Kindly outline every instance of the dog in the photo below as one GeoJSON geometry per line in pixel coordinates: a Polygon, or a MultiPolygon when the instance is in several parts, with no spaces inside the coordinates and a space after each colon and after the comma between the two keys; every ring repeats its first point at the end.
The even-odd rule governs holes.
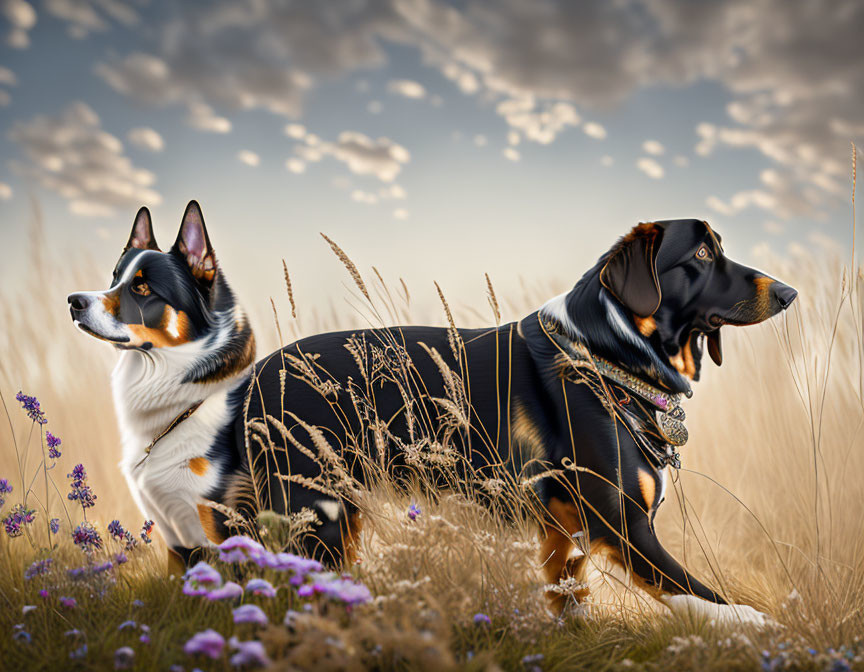
{"type": "MultiPolygon", "coordinates": [[[[351,562],[362,519],[345,483],[367,483],[372,463],[394,472],[409,471],[417,450],[456,452],[470,477],[526,484],[541,506],[541,564],[548,583],[584,576],[589,553],[601,553],[622,566],[639,586],[672,609],[728,621],[768,622],[768,617],[746,605],[733,605],[694,577],[663,548],[654,531],[653,520],[665,497],[669,470],[679,466],[678,448],[688,440],[681,397],[691,397],[705,348],[716,365],[722,364],[721,327],[757,324],[787,309],[798,295],[792,287],[725,257],[720,236],[702,219],[681,219],[639,224],[617,242],[574,286],[520,321],[486,329],[396,327],[320,334],[299,340],[254,364],[254,337],[214,255],[197,202],[188,205],[175,244],[167,254],[157,250],[148,211],[140,210],[108,291],[70,294],[71,316],[80,329],[122,350],[112,381],[124,445],[123,470],[140,508],[157,522],[176,561],[188,561],[191,551],[226,536],[226,521],[205,504],[212,500],[242,511],[243,491],[255,490],[259,505],[287,515],[311,508],[320,523],[306,551],[334,564],[351,562]]],[[[554,609],[564,608],[563,597],[552,595],[554,609]]]]}

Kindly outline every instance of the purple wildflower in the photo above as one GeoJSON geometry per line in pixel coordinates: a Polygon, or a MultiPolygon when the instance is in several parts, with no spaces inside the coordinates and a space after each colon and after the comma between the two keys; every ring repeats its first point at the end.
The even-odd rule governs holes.
{"type": "Polygon", "coordinates": [[[301,586],[298,590],[298,596],[306,597],[318,594],[332,600],[341,602],[348,606],[361,604],[371,599],[371,593],[366,586],[347,577],[342,577],[332,572],[326,573],[311,574],[312,583],[301,586]]]}
{"type": "Polygon", "coordinates": [[[132,607],[137,608],[143,607],[144,606],[144,602],[140,599],[136,599],[131,602],[132,607]]]}
{"type": "Polygon", "coordinates": [[[121,631],[128,628],[137,629],[137,623],[133,620],[127,620],[118,625],[117,631],[121,631]]]}
{"type": "Polygon", "coordinates": [[[225,585],[208,593],[207,598],[212,601],[237,598],[242,596],[243,592],[243,588],[236,583],[230,581],[225,583],[225,585]]]}
{"type": "Polygon", "coordinates": [[[14,505],[9,514],[3,521],[7,535],[11,537],[16,537],[22,535],[22,526],[31,524],[35,518],[36,514],[35,509],[27,509],[22,503],[14,505]]]}
{"type": "Polygon", "coordinates": [[[154,520],[145,520],[142,526],[142,529],[140,535],[141,540],[146,544],[150,544],[152,540],[150,536],[152,532],[154,525],[154,520]]]}
{"type": "Polygon", "coordinates": [[[34,561],[25,571],[24,576],[25,580],[30,580],[37,576],[43,576],[49,571],[53,562],[53,558],[44,558],[46,559],[34,561]]]}
{"type": "Polygon", "coordinates": [[[82,659],[87,656],[88,648],[86,642],[78,648],[71,652],[70,651],[69,657],[72,659],[82,659]]]}
{"type": "Polygon", "coordinates": [[[183,594],[191,596],[207,595],[211,589],[217,588],[222,585],[222,578],[218,571],[203,561],[199,561],[196,565],[188,570],[184,576],[185,581],[183,589],[183,594]]]}
{"type": "Polygon", "coordinates": [[[290,553],[280,552],[280,553],[264,555],[261,559],[266,563],[265,567],[281,571],[286,571],[291,573],[289,581],[292,585],[297,586],[301,585],[309,573],[322,571],[323,567],[317,560],[301,557],[290,553]]]}
{"type": "Polygon", "coordinates": [[[141,643],[147,645],[148,643],[149,645],[151,640],[148,632],[144,632],[139,636],[139,640],[141,643]]]}
{"type": "Polygon", "coordinates": [[[87,483],[87,475],[83,464],[78,464],[73,469],[72,473],[66,475],[72,480],[71,487],[71,491],[67,494],[67,498],[71,501],[78,501],[84,510],[85,509],[95,506],[96,495],[92,491],[90,487],[87,483]]]}
{"type": "Polygon", "coordinates": [[[20,402],[23,408],[27,413],[28,417],[35,422],[43,425],[47,423],[44,413],[41,409],[39,401],[35,397],[26,395],[20,391],[16,395],[16,400],[20,402]]]}
{"type": "Polygon", "coordinates": [[[50,529],[52,534],[58,534],[60,527],[60,518],[54,518],[49,521],[50,529]]]}
{"type": "Polygon", "coordinates": [[[245,604],[233,610],[233,619],[235,624],[246,623],[250,623],[262,626],[266,626],[269,622],[267,615],[261,608],[253,604],[245,604]]]}
{"type": "Polygon", "coordinates": [[[249,665],[250,666],[267,666],[270,662],[263,645],[260,641],[252,640],[243,642],[239,641],[236,637],[232,636],[229,641],[230,646],[237,651],[230,659],[231,664],[236,667],[249,665]]]}
{"type": "Polygon", "coordinates": [[[5,505],[5,499],[4,495],[11,493],[13,491],[13,487],[9,484],[8,479],[0,479],[0,509],[5,505]]]}
{"type": "Polygon", "coordinates": [[[220,553],[220,560],[227,563],[244,563],[248,560],[251,559],[257,563],[267,557],[268,553],[261,544],[248,537],[240,535],[235,535],[227,539],[218,546],[220,553]]]}
{"type": "Polygon", "coordinates": [[[61,457],[61,453],[58,449],[62,442],[60,438],[54,435],[50,431],[46,431],[46,443],[49,449],[48,452],[48,456],[52,459],[57,459],[61,457]]]}
{"type": "Polygon", "coordinates": [[[46,599],[48,598],[50,594],[48,590],[43,588],[38,591],[38,594],[40,598],[46,599]]]}
{"type": "Polygon", "coordinates": [[[77,607],[77,601],[74,597],[60,596],[59,601],[60,605],[67,609],[73,609],[77,607]]]}
{"type": "Polygon", "coordinates": [[[72,535],[74,543],[86,552],[91,552],[95,549],[102,549],[102,540],[92,523],[88,521],[84,521],[75,528],[72,535]]]}
{"type": "Polygon", "coordinates": [[[222,635],[212,629],[207,630],[197,633],[184,644],[184,652],[188,655],[200,654],[215,659],[219,658],[224,647],[225,641],[222,635]]]}
{"type": "Polygon", "coordinates": [[[125,553],[121,552],[114,554],[114,564],[118,566],[124,564],[128,562],[128,558],[125,553]]]}
{"type": "Polygon", "coordinates": [[[112,569],[114,565],[111,561],[104,561],[106,562],[95,564],[92,568],[92,574],[94,575],[106,572],[112,569]]]}
{"type": "Polygon", "coordinates": [[[276,596],[276,590],[268,580],[260,578],[253,578],[247,582],[245,591],[254,595],[259,595],[272,598],[276,596]]]}
{"type": "Polygon", "coordinates": [[[473,621],[475,625],[482,625],[486,626],[491,625],[491,619],[486,614],[482,613],[478,613],[473,616],[473,621]]]}
{"type": "Polygon", "coordinates": [[[131,647],[125,646],[117,649],[114,654],[114,669],[119,670],[129,669],[134,663],[135,652],[131,647]]]}
{"type": "Polygon", "coordinates": [[[421,510],[416,504],[412,502],[409,507],[407,514],[408,518],[412,521],[415,521],[421,514],[421,510]]]}
{"type": "Polygon", "coordinates": [[[122,541],[126,532],[119,520],[115,519],[108,524],[107,529],[108,532],[111,536],[119,541],[122,541]]]}

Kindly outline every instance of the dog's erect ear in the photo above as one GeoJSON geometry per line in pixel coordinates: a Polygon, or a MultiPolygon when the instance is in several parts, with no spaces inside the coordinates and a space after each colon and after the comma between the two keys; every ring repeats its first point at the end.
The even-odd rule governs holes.
{"type": "Polygon", "coordinates": [[[600,283],[638,317],[646,318],[654,314],[660,305],[661,293],[656,267],[656,260],[665,229],[657,224],[651,223],[639,225],[623,238],[612,252],[600,273],[600,283]]]}
{"type": "Polygon", "coordinates": [[[717,366],[721,366],[722,362],[722,354],[720,330],[719,328],[714,331],[706,334],[707,346],[709,354],[711,358],[717,366]]]}
{"type": "Polygon", "coordinates": [[[191,200],[186,208],[177,238],[171,251],[185,260],[195,278],[204,284],[209,286],[212,282],[216,272],[216,258],[207,233],[202,213],[197,201],[191,200]]]}
{"type": "Polygon", "coordinates": [[[131,248],[143,250],[154,250],[159,251],[153,232],[150,211],[145,207],[141,207],[136,215],[128,241],[123,251],[124,253],[131,248]]]}

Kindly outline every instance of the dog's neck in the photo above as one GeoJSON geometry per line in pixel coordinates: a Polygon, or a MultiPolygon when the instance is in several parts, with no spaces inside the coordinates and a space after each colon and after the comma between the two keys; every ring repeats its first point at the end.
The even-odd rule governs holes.
{"type": "Polygon", "coordinates": [[[214,397],[224,398],[227,393],[247,383],[254,364],[254,337],[244,316],[240,319],[233,310],[231,316],[222,316],[210,336],[177,347],[122,351],[112,375],[112,387],[115,405],[125,450],[139,450],[144,448],[178,416],[191,407],[214,397]]]}
{"type": "Polygon", "coordinates": [[[568,337],[587,346],[590,351],[613,362],[624,369],[674,393],[690,393],[690,382],[676,370],[665,354],[659,353],[645,336],[641,334],[631,318],[625,312],[618,301],[601,285],[596,275],[589,272],[571,291],[553,298],[541,307],[540,314],[554,320],[561,325],[568,337]],[[612,338],[623,343],[625,348],[613,348],[612,338]]]}

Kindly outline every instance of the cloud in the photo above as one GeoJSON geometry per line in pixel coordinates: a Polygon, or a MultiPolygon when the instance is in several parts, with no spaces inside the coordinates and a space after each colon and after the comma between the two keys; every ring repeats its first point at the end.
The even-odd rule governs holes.
{"type": "Polygon", "coordinates": [[[605,167],[611,167],[614,163],[614,158],[609,155],[604,155],[600,160],[601,165],[605,167]]]}
{"type": "Polygon", "coordinates": [[[11,186],[5,183],[0,182],[0,200],[10,200],[13,195],[13,190],[11,186]]]}
{"type": "MultiPolygon", "coordinates": [[[[137,25],[140,21],[140,16],[130,3],[119,0],[46,0],[39,5],[49,16],[65,22],[69,36],[79,39],[86,37],[91,33],[107,31],[114,22],[129,26],[137,25]]],[[[6,18],[11,27],[7,36],[7,44],[15,48],[28,48],[30,43],[29,33],[38,21],[37,12],[27,0],[0,0],[0,11],[6,18]]]]}
{"type": "Polygon", "coordinates": [[[0,10],[9,25],[9,31],[6,37],[6,42],[10,47],[22,49],[26,48],[30,45],[29,32],[35,25],[37,21],[37,14],[32,5],[24,0],[0,0],[0,10]]]}
{"type": "Polygon", "coordinates": [[[392,93],[411,99],[422,99],[426,97],[427,93],[425,87],[419,83],[411,80],[404,79],[402,80],[391,80],[388,84],[388,90],[392,93]]]}
{"type": "Polygon", "coordinates": [[[378,195],[358,189],[354,189],[351,194],[351,199],[357,202],[369,205],[373,205],[378,203],[378,195]]]}
{"type": "Polygon", "coordinates": [[[544,103],[536,100],[533,96],[527,95],[518,97],[505,99],[497,105],[496,112],[506,120],[510,127],[521,133],[526,139],[543,144],[551,144],[558,134],[568,127],[578,127],[581,120],[576,108],[572,104],[564,102],[544,103]]]}
{"type": "Polygon", "coordinates": [[[642,150],[651,155],[658,156],[663,155],[665,151],[665,147],[658,141],[649,139],[642,143],[642,150]]]}
{"type": "Polygon", "coordinates": [[[297,123],[289,123],[284,128],[284,133],[289,137],[297,140],[301,140],[305,137],[307,132],[305,127],[301,124],[297,123]]]}
{"type": "Polygon", "coordinates": [[[162,200],[160,194],[152,188],[156,178],[151,172],[136,167],[123,152],[123,144],[119,139],[103,130],[98,115],[83,102],[75,102],[55,116],[41,116],[14,123],[8,137],[19,146],[24,158],[9,163],[15,171],[34,180],[45,188],[55,192],[67,200],[71,213],[87,216],[109,216],[115,214],[117,208],[135,208],[143,204],[158,205],[162,200]]]}
{"type": "Polygon", "coordinates": [[[345,131],[340,134],[335,142],[325,141],[298,125],[291,131],[303,141],[294,150],[301,160],[306,163],[321,161],[324,157],[329,156],[345,164],[352,173],[359,175],[371,175],[384,182],[392,182],[401,171],[402,167],[410,161],[410,154],[407,149],[385,137],[374,139],[356,131],[345,131]]]}
{"type": "Polygon", "coordinates": [[[588,122],[584,124],[583,129],[586,135],[595,139],[604,139],[607,137],[607,133],[604,127],[598,123],[594,122],[588,122]]]}
{"type": "Polygon", "coordinates": [[[409,219],[409,212],[405,209],[399,208],[394,210],[392,214],[395,219],[402,221],[409,219]]]}
{"type": "MultiPolygon", "coordinates": [[[[17,85],[17,77],[11,70],[3,66],[0,66],[0,85],[11,86],[17,85]]],[[[0,107],[8,106],[11,101],[11,95],[4,89],[0,89],[0,107]]]]}
{"type": "Polygon", "coordinates": [[[298,158],[293,157],[286,160],[285,165],[286,165],[286,169],[295,174],[303,174],[306,170],[306,163],[302,160],[298,158]]]}
{"type": "Polygon", "coordinates": [[[653,179],[663,179],[665,172],[662,166],[654,159],[647,157],[642,157],[637,160],[636,164],[637,168],[648,176],[653,179]]]}
{"type": "Polygon", "coordinates": [[[249,150],[240,150],[237,155],[237,159],[242,163],[248,166],[253,167],[257,167],[260,163],[260,156],[257,154],[249,150]]]}
{"type": "Polygon", "coordinates": [[[485,135],[478,134],[473,137],[473,143],[478,147],[484,147],[487,145],[488,141],[485,135]]]}
{"type": "Polygon", "coordinates": [[[676,155],[673,160],[675,165],[681,167],[687,167],[690,162],[689,158],[683,155],[676,155]]]}
{"type": "Polygon", "coordinates": [[[138,127],[130,130],[127,135],[128,142],[137,147],[152,152],[161,152],[164,148],[164,141],[162,137],[158,132],[151,128],[145,127],[138,127]]]}
{"type": "Polygon", "coordinates": [[[385,53],[379,43],[382,37],[398,38],[405,33],[388,1],[345,3],[291,3],[262,0],[234,0],[213,4],[178,6],[178,15],[163,28],[158,48],[152,52],[132,53],[123,58],[100,64],[96,70],[113,88],[141,102],[160,106],[205,104],[214,109],[236,111],[261,109],[286,117],[296,118],[301,115],[307,91],[316,78],[336,76],[357,69],[381,65],[385,60],[385,53]]]}
{"type": "Polygon", "coordinates": [[[512,147],[506,147],[502,152],[503,156],[509,160],[513,162],[517,162],[521,159],[521,155],[519,151],[512,147]]]}

